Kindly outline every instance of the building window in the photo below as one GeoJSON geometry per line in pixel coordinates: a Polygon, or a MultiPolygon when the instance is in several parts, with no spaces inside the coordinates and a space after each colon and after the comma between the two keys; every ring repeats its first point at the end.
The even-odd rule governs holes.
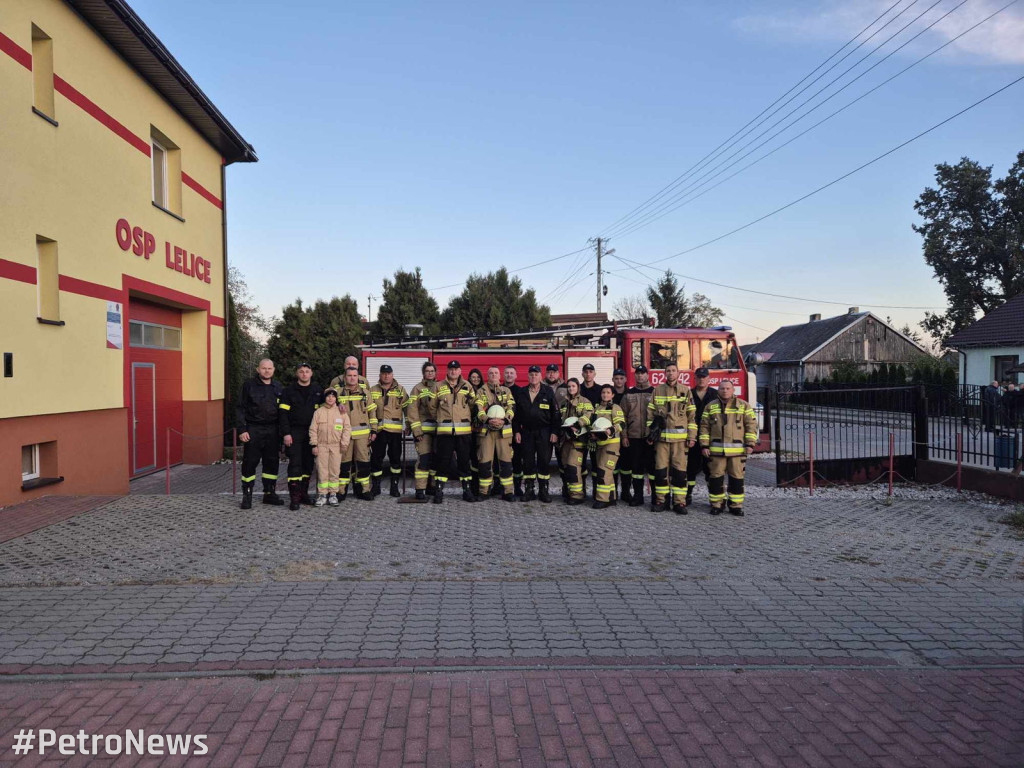
{"type": "Polygon", "coordinates": [[[55,115],[54,78],[52,39],[33,23],[32,28],[32,63],[34,98],[34,108],[44,116],[53,119],[55,115]]]}
{"type": "Polygon", "coordinates": [[[181,165],[180,150],[177,145],[155,127],[151,127],[152,189],[153,204],[180,217],[182,204],[181,187],[181,165]]]}
{"type": "Polygon", "coordinates": [[[45,237],[36,235],[37,257],[38,320],[56,323],[60,322],[58,253],[57,242],[45,237]]]}
{"type": "Polygon", "coordinates": [[[129,342],[131,346],[147,348],[181,351],[181,332],[180,328],[132,320],[129,324],[129,342]]]}
{"type": "Polygon", "coordinates": [[[37,445],[30,445],[22,446],[21,453],[22,475],[22,482],[35,479],[40,476],[39,450],[39,446],[37,445]]]}
{"type": "Polygon", "coordinates": [[[1001,356],[993,356],[993,362],[994,380],[1001,382],[1008,381],[1012,381],[1016,382],[1016,375],[1009,373],[1010,369],[1016,367],[1018,363],[1018,355],[1003,355],[1001,356]]]}

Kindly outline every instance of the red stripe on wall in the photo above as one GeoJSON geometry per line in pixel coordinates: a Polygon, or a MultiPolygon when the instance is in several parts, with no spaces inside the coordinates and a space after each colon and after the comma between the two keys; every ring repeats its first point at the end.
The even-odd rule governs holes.
{"type": "Polygon", "coordinates": [[[212,315],[209,315],[209,323],[214,326],[225,327],[226,323],[224,318],[212,315]]]}
{"type": "Polygon", "coordinates": [[[32,67],[32,58],[30,53],[26,50],[22,48],[10,38],[0,32],[0,50],[9,56],[27,69],[31,71],[32,67]]]}
{"type": "Polygon", "coordinates": [[[54,85],[56,90],[123,139],[148,157],[151,153],[150,143],[135,134],[55,73],[54,78],[54,85]]]}
{"type": "Polygon", "coordinates": [[[11,261],[0,259],[0,278],[4,278],[32,284],[37,284],[37,273],[34,267],[11,261]]]}
{"type": "Polygon", "coordinates": [[[198,182],[183,171],[182,178],[183,183],[191,188],[218,208],[223,209],[222,201],[198,182]]]}
{"type": "Polygon", "coordinates": [[[66,292],[108,301],[123,302],[123,292],[117,289],[64,275],[59,275],[59,289],[66,292]]]}

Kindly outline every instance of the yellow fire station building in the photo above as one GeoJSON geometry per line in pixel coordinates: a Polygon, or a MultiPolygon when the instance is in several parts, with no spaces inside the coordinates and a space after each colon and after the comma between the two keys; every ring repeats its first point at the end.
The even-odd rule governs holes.
{"type": "Polygon", "coordinates": [[[0,382],[0,507],[47,494],[122,494],[131,478],[177,462],[210,462],[223,451],[218,439],[182,439],[182,435],[212,435],[223,430],[227,288],[225,166],[235,162],[255,162],[254,151],[124,0],[4,0],[0,21],[0,348],[3,360],[0,382]]]}

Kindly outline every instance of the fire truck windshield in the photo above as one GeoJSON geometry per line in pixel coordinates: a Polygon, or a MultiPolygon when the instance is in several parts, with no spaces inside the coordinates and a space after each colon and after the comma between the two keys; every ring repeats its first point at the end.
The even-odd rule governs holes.
{"type": "Polygon", "coordinates": [[[650,369],[655,370],[663,370],[670,364],[676,364],[682,372],[690,369],[690,349],[688,340],[658,339],[650,339],[650,369]]]}
{"type": "Polygon", "coordinates": [[[701,340],[700,345],[700,351],[701,365],[714,370],[736,370],[740,368],[736,345],[734,341],[716,339],[712,340],[701,340]]]}

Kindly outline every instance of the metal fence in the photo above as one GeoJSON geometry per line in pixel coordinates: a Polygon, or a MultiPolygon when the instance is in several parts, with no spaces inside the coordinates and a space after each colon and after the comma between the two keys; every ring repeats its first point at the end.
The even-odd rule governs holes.
{"type": "Polygon", "coordinates": [[[812,479],[834,483],[867,483],[885,480],[891,473],[913,478],[920,391],[915,387],[813,390],[778,393],[774,398],[774,440],[777,468],[777,481],[780,486],[811,484],[812,479]]]}
{"type": "Polygon", "coordinates": [[[1020,463],[1024,430],[1024,396],[1019,393],[997,394],[986,387],[971,385],[963,385],[953,388],[928,387],[925,391],[926,401],[928,459],[950,462],[962,461],[964,465],[996,470],[1013,470],[1020,463]]]}

